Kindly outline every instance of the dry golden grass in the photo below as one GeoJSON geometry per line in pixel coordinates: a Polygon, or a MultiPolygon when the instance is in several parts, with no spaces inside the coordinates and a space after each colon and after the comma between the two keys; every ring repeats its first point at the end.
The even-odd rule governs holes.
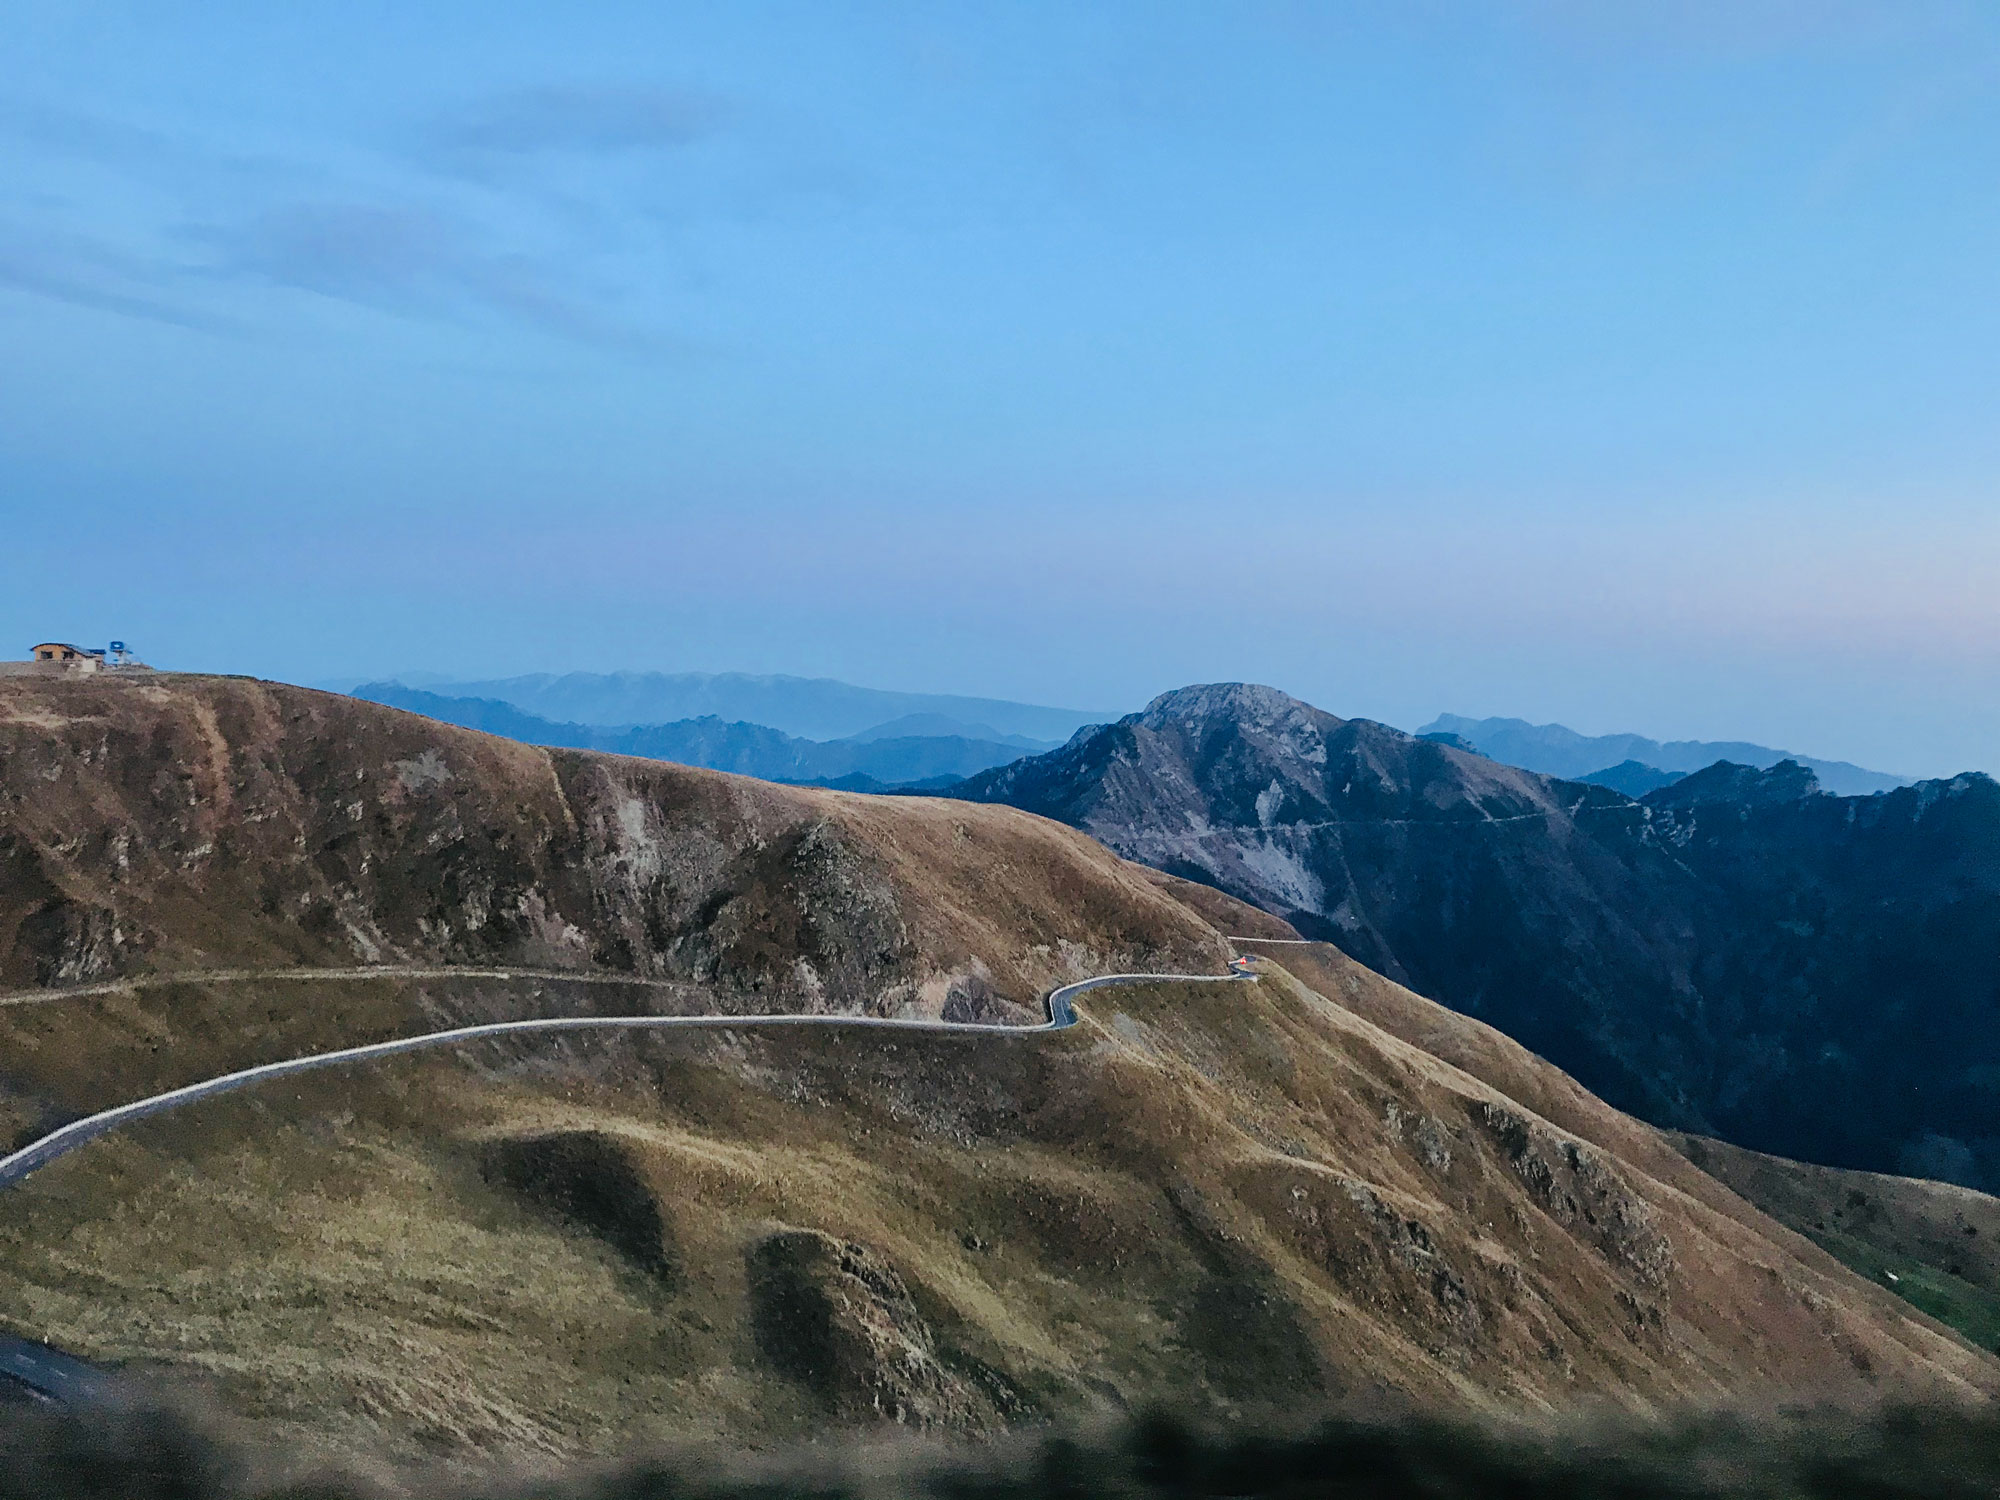
{"type": "Polygon", "coordinates": [[[335,695],[240,679],[178,677],[151,684],[0,678],[0,989],[74,984],[131,974],[231,967],[445,962],[607,970],[702,982],[717,1002],[744,1009],[938,1012],[948,1004],[1029,1003],[1046,986],[1113,968],[1220,966],[1228,952],[1202,918],[1084,834],[1006,808],[793,788],[659,762],[530,747],[335,695]]]}
{"type": "MultiPolygon", "coordinates": [[[[901,1275],[945,1362],[1007,1420],[1164,1399],[1226,1412],[1286,1412],[1381,1388],[1456,1406],[1558,1408],[1601,1399],[1630,1407],[1784,1388],[1973,1395],[2000,1389],[2000,1367],[1856,1280],[1690,1168],[1679,1185],[1605,1149],[1585,1147],[1581,1174],[1566,1153],[1572,1140],[1477,1081],[1278,973],[1261,985],[1143,987],[1086,997],[1084,1024],[1054,1038],[771,1034],[494,1045],[285,1082],[145,1123],[44,1171],[0,1203],[0,1307],[14,1326],[81,1352],[199,1381],[254,1436],[400,1454],[605,1452],[686,1437],[777,1442],[823,1430],[831,1418],[817,1394],[773,1365],[755,1339],[745,1254],[777,1226],[808,1226],[869,1247],[901,1275]],[[643,1265],[484,1171],[496,1143],[587,1132],[631,1163],[663,1225],[669,1269],[643,1265]]],[[[101,1057],[136,1056],[140,1038],[220,1003],[184,995],[137,1016],[122,1002],[78,1004],[67,1043],[89,1047],[88,1008],[104,1016],[101,1057]]],[[[198,1040],[202,1068],[230,1048],[217,1021],[198,1040]]],[[[353,1023],[322,995],[313,1022],[345,1035],[353,1023]]]]}
{"type": "MultiPolygon", "coordinates": [[[[1226,1415],[1289,1412],[1376,1390],[1466,1409],[1652,1405],[1771,1390],[1984,1398],[2000,1388],[2000,1364],[1850,1272],[1524,1050],[1320,948],[1286,947],[1261,985],[1136,987],[1086,996],[1083,1025],[1057,1036],[649,1033],[499,1042],[282,1081],[138,1124],[0,1194],[0,1324],[206,1391],[251,1436],[395,1455],[604,1453],[659,1439],[789,1440],[878,1408],[959,1432],[1158,1399],[1226,1415]],[[804,1310],[797,1348],[771,1336],[773,1297],[804,1310]]],[[[218,966],[410,961],[623,968],[682,988],[468,980],[193,983],[0,1007],[0,1113],[16,1132],[252,1063],[479,1020],[595,1012],[825,1010],[1027,1019],[1050,984],[1112,969],[1219,970],[1225,930],[1282,935],[1282,923],[1125,864],[1079,834],[1004,808],[802,791],[658,764],[516,746],[369,705],[266,684],[200,678],[97,693],[71,685],[0,683],[0,974],[10,986],[218,966]]]]}

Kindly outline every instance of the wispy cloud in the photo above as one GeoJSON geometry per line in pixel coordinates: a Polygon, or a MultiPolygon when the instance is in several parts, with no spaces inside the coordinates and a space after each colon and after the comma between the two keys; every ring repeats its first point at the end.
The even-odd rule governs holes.
{"type": "Polygon", "coordinates": [[[400,314],[454,317],[482,311],[502,315],[558,336],[589,343],[633,349],[658,348],[658,338],[606,315],[597,306],[565,291],[561,270],[526,256],[484,250],[467,226],[431,207],[357,202],[297,202],[271,206],[238,225],[204,227],[194,235],[211,249],[211,274],[252,279],[400,314]]]}
{"type": "Polygon", "coordinates": [[[214,250],[213,270],[334,297],[389,306],[406,306],[425,301],[437,281],[452,279],[463,268],[464,254],[455,230],[432,211],[356,203],[294,203],[266,208],[237,226],[208,226],[192,233],[214,250]]]}
{"type": "Polygon", "coordinates": [[[43,151],[118,165],[154,162],[174,154],[173,144],[164,133],[101,116],[91,115],[29,99],[0,97],[0,137],[43,151]]]}
{"type": "Polygon", "coordinates": [[[234,288],[261,286],[328,298],[405,317],[464,323],[498,318],[555,338],[626,352],[653,353],[675,347],[643,309],[657,270],[637,271],[652,232],[635,203],[645,197],[623,175],[707,137],[728,117],[722,102],[694,92],[633,84],[553,84],[494,93],[442,112],[370,152],[347,142],[291,159],[245,158],[233,146],[30,100],[0,97],[0,166],[19,166],[0,193],[0,288],[191,329],[244,332],[222,309],[261,322],[273,309],[243,306],[234,288]]]}
{"type": "Polygon", "coordinates": [[[552,85],[502,92],[433,119],[420,134],[419,155],[432,167],[481,178],[526,159],[555,155],[612,155],[664,151],[683,147],[714,132],[727,113],[720,101],[697,93],[643,85],[552,85]]]}
{"type": "Polygon", "coordinates": [[[0,221],[0,287],[91,309],[217,334],[241,334],[237,324],[202,310],[174,294],[175,272],[157,261],[124,253],[86,237],[0,221]]]}

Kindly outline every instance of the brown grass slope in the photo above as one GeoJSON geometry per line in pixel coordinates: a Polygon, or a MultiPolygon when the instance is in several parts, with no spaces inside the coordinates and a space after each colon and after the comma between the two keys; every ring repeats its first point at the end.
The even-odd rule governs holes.
{"type": "Polygon", "coordinates": [[[1783,1391],[1977,1395],[2000,1387],[2000,1367],[1761,1218],[1684,1161],[1679,1186],[1574,1136],[1281,974],[1255,986],[1164,986],[1096,996],[1082,1025],[1055,1038],[661,1037],[478,1049],[301,1081],[148,1122],[30,1180],[0,1205],[0,1304],[12,1324],[88,1354],[197,1379],[262,1436],[415,1452],[507,1448],[560,1452],[695,1435],[764,1441],[879,1418],[973,1432],[1110,1404],[1168,1400],[1224,1411],[1289,1410],[1385,1387],[1436,1405],[1557,1407],[1603,1398],[1628,1406],[1783,1391]]]}
{"type": "MultiPolygon", "coordinates": [[[[1990,1397],[2000,1365],[1756,1211],[1640,1126],[1518,1048],[1321,948],[1270,947],[1289,968],[1256,985],[1145,987],[1086,996],[1080,1026],[1058,1036],[632,1035],[492,1044],[297,1079],[146,1122],[62,1161],[0,1199],[0,1323],[202,1388],[260,1436],[397,1452],[608,1451],[639,1441],[707,1436],[768,1441],[860,1421],[976,1431],[1155,1398],[1248,1413],[1385,1388],[1434,1404],[1552,1408],[1600,1398],[1629,1407],[1780,1391],[1990,1397]]],[[[1082,968],[1219,960],[1218,932],[1159,883],[1074,834],[1007,809],[794,791],[670,767],[526,750],[405,716],[255,683],[170,680],[140,696],[8,698],[1,894],[14,961],[33,964],[37,931],[108,931],[97,971],[258,960],[354,961],[350,920],[386,956],[586,962],[615,933],[633,934],[631,968],[687,981],[647,990],[541,979],[184,983],[0,1006],[0,1077],[18,1128],[269,1057],[488,1017],[779,1002],[1028,1014],[1042,986],[1082,968]],[[572,917],[582,942],[543,943],[524,909],[572,917]],[[202,795],[189,797],[173,757],[207,743],[202,795]],[[325,905],[346,919],[324,928],[299,915],[325,905]]],[[[1225,898],[1182,892],[1227,928],[1249,920],[1225,898]]]]}
{"type": "Polygon", "coordinates": [[[1352,961],[1330,944],[1261,944],[1253,939],[1238,944],[1246,951],[1277,956],[1310,983],[1392,1033],[1481,1079],[1568,1130],[1709,1201],[1718,1202],[1717,1183],[1853,1270],[1886,1287],[1983,1349],[2000,1351],[2000,1199],[1949,1184],[1818,1166],[1757,1153],[1712,1139],[1660,1131],[1607,1106],[1562,1072],[1491,1027],[1423,998],[1352,961]],[[1677,1153],[1701,1170],[1692,1175],[1672,1159],[1677,1153]]]}
{"type": "Polygon", "coordinates": [[[780,786],[662,763],[526,746],[335,695],[247,680],[180,676],[144,682],[0,679],[0,988],[74,984],[123,975],[222,966],[440,961],[602,969],[700,981],[755,1009],[975,1010],[1000,993],[1027,1001],[1048,984],[1115,967],[1217,965],[1228,955],[1207,925],[1087,837],[1028,817],[927,799],[889,800],[780,786]]]}
{"type": "Polygon", "coordinates": [[[1701,1137],[1673,1136],[1674,1143],[1699,1166],[1777,1220],[1814,1241],[1858,1273],[1880,1282],[1983,1347],[2000,1351],[2000,1199],[1950,1183],[1824,1167],[1771,1156],[1701,1137]]]}

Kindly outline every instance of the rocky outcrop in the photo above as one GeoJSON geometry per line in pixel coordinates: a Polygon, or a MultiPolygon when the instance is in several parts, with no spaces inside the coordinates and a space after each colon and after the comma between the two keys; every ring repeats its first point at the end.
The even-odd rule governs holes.
{"type": "Polygon", "coordinates": [[[1651,1292],[1665,1292],[1676,1264],[1672,1244],[1660,1230],[1656,1213],[1597,1151],[1503,1105],[1483,1101],[1472,1109],[1475,1120],[1497,1145],[1538,1206],[1566,1231],[1593,1245],[1618,1269],[1627,1272],[1651,1292]]]}
{"type": "Polygon", "coordinates": [[[812,1229],[786,1228],[762,1238],[748,1252],[747,1269],[755,1336],[759,1349],[782,1373],[815,1391],[833,1414],[846,1420],[872,1420],[919,1428],[969,1429],[992,1425],[997,1413],[982,1393],[940,1361],[936,1338],[895,1269],[874,1249],[812,1229]]]}
{"type": "Polygon", "coordinates": [[[1488,1315],[1479,1294],[1445,1242],[1445,1233],[1422,1215],[1390,1202],[1377,1186],[1340,1173],[1294,1169],[1285,1173],[1274,1218],[1295,1248],[1352,1296],[1394,1317],[1401,1326],[1427,1334],[1437,1344],[1461,1349],[1484,1340],[1488,1315]]]}

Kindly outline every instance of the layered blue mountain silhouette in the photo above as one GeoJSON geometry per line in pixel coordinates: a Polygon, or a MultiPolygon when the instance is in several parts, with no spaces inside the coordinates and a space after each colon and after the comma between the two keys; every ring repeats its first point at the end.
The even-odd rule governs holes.
{"type": "Polygon", "coordinates": [[[1843,761],[1830,761],[1747,742],[1659,741],[1635,734],[1583,735],[1560,724],[1535,725],[1523,719],[1502,717],[1475,719],[1444,713],[1418,732],[1427,739],[1446,734],[1489,758],[1544,774],[1614,786],[1632,793],[1639,782],[1624,764],[1630,762],[1657,772],[1689,774],[1722,760],[1766,770],[1787,759],[1813,770],[1823,790],[1840,796],[1867,795],[1910,784],[1913,779],[1871,770],[1843,761]],[[1603,779],[1615,771],[1617,780],[1603,779]]]}
{"type": "Polygon", "coordinates": [[[1025,737],[980,738],[998,733],[984,726],[965,726],[974,733],[940,732],[956,728],[956,722],[936,713],[894,720],[847,739],[823,741],[794,736],[764,724],[726,720],[714,714],[660,723],[609,725],[549,720],[500,699],[452,696],[381,681],[356,687],[354,696],[454,724],[543,746],[599,750],[734,772],[774,781],[822,785],[862,791],[940,786],[1052,745],[1025,737]]]}
{"type": "Polygon", "coordinates": [[[1116,715],[960,695],[902,692],[864,687],[835,680],[782,675],[624,672],[528,675],[464,682],[410,673],[390,684],[372,683],[364,686],[415,688],[446,698],[495,700],[550,722],[610,727],[658,724],[708,718],[765,726],[795,737],[818,740],[945,736],[1038,748],[1061,742],[1087,724],[1105,722],[1116,715]]]}

